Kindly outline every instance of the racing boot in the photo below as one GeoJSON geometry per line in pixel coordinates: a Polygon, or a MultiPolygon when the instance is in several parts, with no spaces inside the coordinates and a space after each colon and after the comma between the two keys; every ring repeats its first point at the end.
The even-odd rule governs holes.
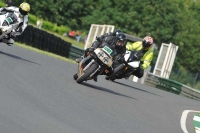
{"type": "Polygon", "coordinates": [[[11,35],[6,36],[8,37],[2,39],[2,42],[6,43],[8,46],[12,46],[14,42],[15,36],[11,35]]]}
{"type": "Polygon", "coordinates": [[[93,79],[96,83],[97,81],[97,77],[96,75],[93,79]]]}
{"type": "MultiPolygon", "coordinates": [[[[130,74],[126,74],[124,78],[127,79],[129,79],[131,75],[134,76],[134,73],[128,73],[130,74]]],[[[122,78],[123,78],[123,77],[122,76],[122,78]]]]}
{"type": "Polygon", "coordinates": [[[129,76],[125,76],[126,81],[128,78],[129,80],[129,76]]]}

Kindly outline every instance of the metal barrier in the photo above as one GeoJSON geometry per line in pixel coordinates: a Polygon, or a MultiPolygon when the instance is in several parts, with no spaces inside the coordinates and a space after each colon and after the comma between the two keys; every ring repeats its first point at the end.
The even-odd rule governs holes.
{"type": "Polygon", "coordinates": [[[162,89],[169,92],[177,94],[180,94],[182,89],[181,86],[182,88],[182,84],[172,80],[163,78],[158,78],[159,82],[156,86],[156,88],[162,89]]]}
{"type": "Polygon", "coordinates": [[[74,60],[79,57],[83,55],[84,53],[84,49],[78,47],[73,45],[71,45],[69,56],[70,59],[74,60]]]}
{"type": "Polygon", "coordinates": [[[22,34],[22,35],[16,37],[15,41],[17,42],[24,43],[27,45],[43,50],[68,58],[69,56],[70,49],[71,47],[71,43],[67,42],[56,36],[47,32],[34,27],[32,25],[28,25],[26,29],[22,34]]]}
{"type": "Polygon", "coordinates": [[[173,80],[167,79],[162,78],[153,74],[148,72],[144,78],[144,84],[160,89],[171,92],[176,94],[185,96],[189,98],[195,99],[196,100],[200,100],[200,91],[199,91],[187,86],[173,80]]]}
{"type": "Polygon", "coordinates": [[[23,33],[22,35],[16,37],[16,41],[19,42],[24,43],[27,45],[43,50],[54,53],[61,56],[69,58],[73,60],[83,55],[84,53],[84,49],[80,48],[76,46],[75,46],[69,42],[67,42],[56,36],[40,29],[36,28],[31,25],[28,25],[26,29],[23,33]]]}

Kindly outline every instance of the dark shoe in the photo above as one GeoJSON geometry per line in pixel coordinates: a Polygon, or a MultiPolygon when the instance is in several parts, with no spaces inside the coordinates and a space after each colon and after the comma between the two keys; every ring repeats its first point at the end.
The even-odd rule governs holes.
{"type": "Polygon", "coordinates": [[[6,34],[2,40],[2,42],[6,43],[8,46],[12,46],[14,42],[15,38],[15,36],[14,36],[9,33],[7,36],[6,34]]]}
{"type": "Polygon", "coordinates": [[[130,74],[126,74],[124,78],[127,79],[129,79],[131,75],[134,76],[133,73],[128,73],[130,74]]]}
{"type": "Polygon", "coordinates": [[[74,80],[76,80],[78,77],[77,73],[73,75],[74,80]]]}
{"type": "Polygon", "coordinates": [[[14,42],[15,41],[11,38],[8,40],[4,38],[2,40],[3,44],[4,43],[8,45],[8,46],[12,46],[14,42]]]}
{"type": "Polygon", "coordinates": [[[129,79],[129,76],[126,76],[125,79],[129,79]]]}
{"type": "Polygon", "coordinates": [[[12,46],[14,44],[12,43],[7,43],[8,46],[12,46]]]}
{"type": "Polygon", "coordinates": [[[75,60],[77,63],[82,62],[80,61],[84,58],[82,56],[80,57],[75,59],[75,60]]]}
{"type": "Polygon", "coordinates": [[[97,81],[97,77],[96,75],[93,79],[96,83],[97,81]]]}

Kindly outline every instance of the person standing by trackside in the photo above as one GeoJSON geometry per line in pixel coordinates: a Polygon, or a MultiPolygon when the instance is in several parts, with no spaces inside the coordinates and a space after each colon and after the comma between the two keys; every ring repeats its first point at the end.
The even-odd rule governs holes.
{"type": "Polygon", "coordinates": [[[77,42],[81,42],[80,41],[82,37],[81,34],[81,31],[77,31],[76,38],[77,42]]]}

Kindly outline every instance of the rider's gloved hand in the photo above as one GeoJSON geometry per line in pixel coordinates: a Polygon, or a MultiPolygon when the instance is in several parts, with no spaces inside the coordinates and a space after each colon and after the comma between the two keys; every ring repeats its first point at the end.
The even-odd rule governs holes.
{"type": "Polygon", "coordinates": [[[144,64],[143,63],[140,67],[141,69],[145,69],[146,65],[144,64]]]}
{"type": "Polygon", "coordinates": [[[96,49],[94,47],[90,47],[89,49],[88,47],[88,52],[92,52],[96,49]]]}
{"type": "Polygon", "coordinates": [[[91,53],[96,49],[93,47],[89,47],[91,48],[87,48],[85,51],[85,57],[89,51],[91,53]]]}
{"type": "Polygon", "coordinates": [[[22,30],[23,22],[22,22],[18,25],[20,26],[16,29],[15,30],[14,32],[20,32],[21,34],[22,30]]]}
{"type": "Polygon", "coordinates": [[[102,38],[100,37],[96,37],[96,39],[98,42],[102,42],[102,38]]]}

